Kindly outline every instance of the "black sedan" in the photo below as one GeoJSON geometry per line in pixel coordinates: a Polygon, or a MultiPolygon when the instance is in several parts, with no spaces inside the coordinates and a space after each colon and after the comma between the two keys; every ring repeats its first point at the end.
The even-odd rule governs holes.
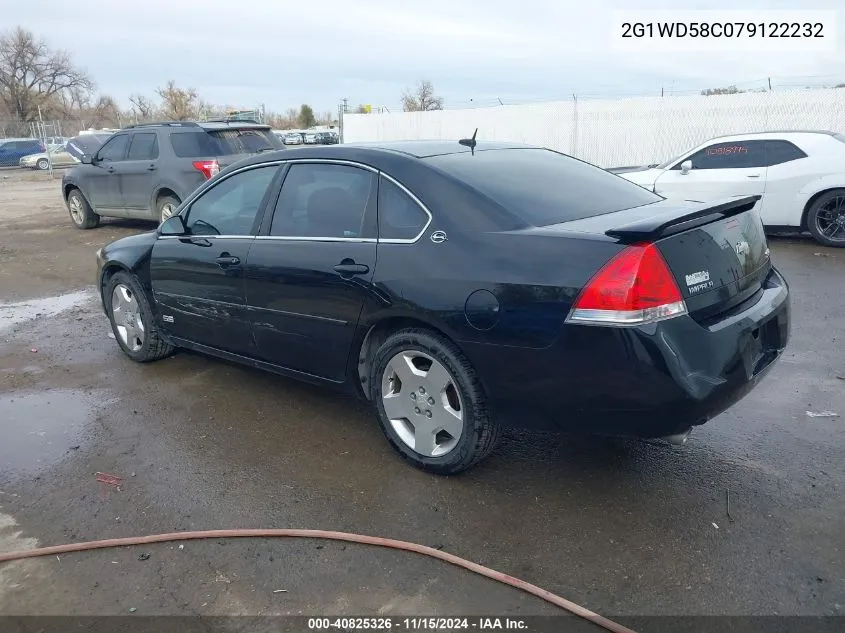
{"type": "Polygon", "coordinates": [[[551,150],[514,145],[477,143],[472,139],[459,142],[414,142],[380,145],[313,147],[261,154],[232,165],[201,186],[155,231],[117,240],[98,252],[98,286],[119,346],[133,361],[153,361],[183,347],[308,381],[338,386],[372,402],[384,434],[399,453],[418,466],[441,475],[463,471],[490,454],[504,425],[667,439],[680,443],[691,429],[725,410],[750,391],[783,352],[789,335],[788,285],[772,264],[754,196],[706,204],[671,202],[606,171],[551,150]]]}

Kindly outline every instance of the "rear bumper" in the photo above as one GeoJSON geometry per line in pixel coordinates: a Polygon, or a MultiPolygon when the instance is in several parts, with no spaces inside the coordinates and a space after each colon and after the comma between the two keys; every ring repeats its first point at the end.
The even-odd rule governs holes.
{"type": "Polygon", "coordinates": [[[481,374],[494,416],[505,425],[637,437],[660,437],[683,432],[692,426],[702,424],[743,398],[768,372],[787,346],[790,330],[789,292],[786,280],[773,268],[757,304],[705,327],[687,315],[637,328],[617,328],[565,325],[556,343],[546,349],[519,349],[469,344],[465,350],[476,367],[485,369],[481,374]]]}

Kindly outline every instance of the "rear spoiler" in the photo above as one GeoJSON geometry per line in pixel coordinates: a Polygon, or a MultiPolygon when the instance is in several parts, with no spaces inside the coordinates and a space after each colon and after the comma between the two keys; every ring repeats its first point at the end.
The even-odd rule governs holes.
{"type": "Polygon", "coordinates": [[[644,218],[628,224],[605,231],[606,236],[618,239],[622,244],[627,244],[645,241],[652,241],[663,238],[746,212],[752,209],[762,196],[754,195],[735,199],[706,206],[687,213],[681,211],[676,214],[666,213],[644,218]]]}

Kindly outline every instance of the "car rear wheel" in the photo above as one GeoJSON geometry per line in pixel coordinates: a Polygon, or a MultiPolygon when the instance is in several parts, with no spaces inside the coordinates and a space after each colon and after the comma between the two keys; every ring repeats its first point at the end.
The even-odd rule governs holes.
{"type": "Polygon", "coordinates": [[[114,336],[124,353],[136,362],[149,362],[163,358],[171,354],[175,348],[163,340],[156,327],[155,321],[146,295],[137,277],[127,272],[118,272],[111,277],[104,290],[104,297],[114,336]]]}
{"type": "Polygon", "coordinates": [[[46,170],[49,168],[49,164],[47,159],[42,158],[37,161],[36,165],[37,169],[42,170],[46,170]]]}
{"type": "Polygon", "coordinates": [[[494,448],[501,431],[487,412],[485,396],[475,370],[454,344],[434,332],[415,328],[401,330],[388,337],[376,352],[371,367],[370,384],[371,394],[383,432],[396,450],[415,466],[436,474],[449,475],[467,470],[488,456],[494,448]]]}
{"type": "Polygon", "coordinates": [[[845,189],[836,189],[825,193],[817,198],[809,210],[807,217],[807,223],[809,231],[816,241],[826,246],[837,247],[845,247],[845,189]]]}
{"type": "Polygon", "coordinates": [[[163,222],[174,214],[180,203],[178,199],[172,196],[162,196],[157,203],[157,212],[160,222],[163,222]]]}
{"type": "Polygon", "coordinates": [[[73,189],[68,196],[67,203],[72,221],[77,228],[82,229],[89,229],[94,228],[99,225],[100,220],[100,216],[94,212],[79,190],[73,189]]]}

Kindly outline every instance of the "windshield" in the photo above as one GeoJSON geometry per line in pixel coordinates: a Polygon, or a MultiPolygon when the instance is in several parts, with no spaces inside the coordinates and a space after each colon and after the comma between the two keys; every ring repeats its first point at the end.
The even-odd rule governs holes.
{"type": "Polygon", "coordinates": [[[663,200],[660,196],[593,165],[550,150],[540,149],[505,149],[457,153],[430,157],[425,160],[472,186],[532,225],[541,226],[585,218],[649,204],[663,200]]]}

